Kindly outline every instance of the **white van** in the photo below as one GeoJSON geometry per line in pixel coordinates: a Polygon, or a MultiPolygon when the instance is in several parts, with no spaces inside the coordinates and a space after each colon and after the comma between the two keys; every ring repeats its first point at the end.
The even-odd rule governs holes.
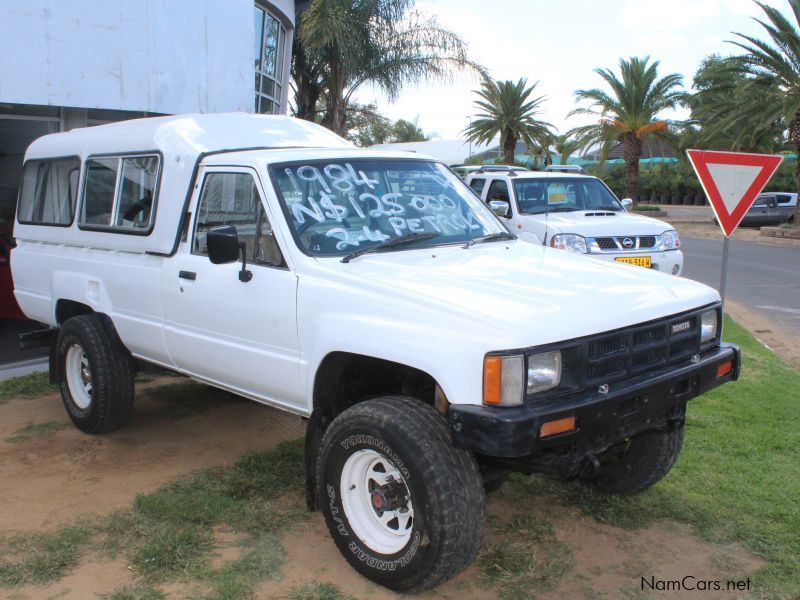
{"type": "Polygon", "coordinates": [[[632,204],[628,199],[621,203],[600,179],[573,171],[549,170],[545,172],[498,173],[494,172],[473,173],[468,176],[467,183],[507,224],[523,240],[601,259],[643,267],[679,276],[684,266],[678,233],[668,223],[649,217],[628,213],[626,209],[632,204]]]}
{"type": "Polygon", "coordinates": [[[669,471],[681,450],[687,401],[739,376],[740,355],[736,346],[720,343],[720,299],[716,291],[696,282],[597,261],[519,241],[445,164],[415,154],[359,149],[317,125],[285,117],[223,114],[159,117],[53,134],[36,140],[26,152],[12,260],[16,297],[26,315],[51,326],[38,336],[51,346],[51,376],[60,386],[64,406],[75,425],[89,434],[103,433],[125,425],[134,404],[134,365],[143,360],[308,419],[306,458],[308,507],[321,509],[337,547],[356,570],[377,583],[406,593],[430,588],[463,570],[478,553],[486,517],[485,494],[510,469],[580,478],[604,493],[631,494],[650,487],[669,471]]]}

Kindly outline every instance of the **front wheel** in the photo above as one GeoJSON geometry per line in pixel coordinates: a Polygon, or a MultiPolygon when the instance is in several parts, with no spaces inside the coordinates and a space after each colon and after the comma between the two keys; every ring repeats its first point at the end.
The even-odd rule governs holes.
{"type": "Polygon", "coordinates": [[[471,455],[452,446],[445,420],[429,406],[408,397],[389,396],[360,403],[344,412],[331,423],[321,442],[317,478],[322,508],[329,530],[340,552],[358,572],[373,581],[396,591],[415,592],[426,590],[459,573],[472,561],[478,552],[485,523],[485,498],[480,474],[471,455]]]}
{"type": "Polygon", "coordinates": [[[671,469],[675,463],[682,447],[684,436],[684,425],[679,425],[668,431],[652,431],[641,434],[633,438],[622,448],[612,449],[610,453],[614,457],[611,462],[603,464],[603,456],[599,456],[601,464],[596,474],[586,482],[603,493],[622,495],[632,495],[643,491],[661,480],[671,469]]]}

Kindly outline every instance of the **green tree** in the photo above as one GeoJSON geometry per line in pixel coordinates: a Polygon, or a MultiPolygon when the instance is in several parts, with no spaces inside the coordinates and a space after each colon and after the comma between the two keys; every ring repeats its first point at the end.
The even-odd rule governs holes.
{"type": "Polygon", "coordinates": [[[523,78],[516,82],[484,80],[480,90],[474,90],[480,99],[474,103],[481,111],[464,131],[467,140],[479,143],[489,143],[499,135],[505,164],[513,164],[516,145],[519,140],[524,142],[532,149],[547,148],[554,136],[554,127],[549,123],[536,119],[538,113],[545,96],[531,97],[538,83],[528,86],[527,79],[523,78]]]}
{"type": "Polygon", "coordinates": [[[683,102],[691,111],[691,117],[686,124],[687,142],[693,147],[736,151],[770,153],[782,147],[785,124],[783,117],[774,113],[771,120],[765,119],[763,109],[742,111],[741,106],[761,105],[772,100],[770,93],[764,94],[763,86],[754,86],[742,70],[740,60],[712,55],[703,60],[693,79],[693,94],[687,94],[683,102]]]}
{"type": "Polygon", "coordinates": [[[418,125],[418,120],[410,121],[403,119],[399,119],[393,125],[391,133],[391,142],[417,142],[426,141],[430,139],[418,125]]]}
{"type": "Polygon", "coordinates": [[[459,70],[483,72],[481,67],[468,59],[466,45],[460,37],[443,27],[433,18],[424,16],[414,8],[414,0],[311,0],[309,7],[299,16],[292,72],[295,86],[295,115],[301,118],[318,121],[340,135],[345,135],[347,127],[347,111],[356,90],[368,83],[380,88],[390,100],[396,99],[405,86],[425,80],[448,80],[459,70]]]}
{"type": "Polygon", "coordinates": [[[359,147],[367,147],[377,144],[382,144],[392,141],[393,127],[391,120],[377,112],[376,104],[360,105],[355,104],[348,107],[346,122],[347,133],[345,137],[359,147]]]}
{"type": "Polygon", "coordinates": [[[554,147],[559,156],[560,164],[567,164],[568,159],[576,152],[580,150],[580,142],[567,133],[556,136],[553,142],[554,147]]]}
{"type": "MultiPolygon", "coordinates": [[[[768,123],[783,118],[788,126],[788,138],[800,153],[800,31],[800,0],[788,0],[792,15],[789,19],[777,9],[757,1],[767,19],[755,19],[763,28],[771,41],[764,41],[744,34],[734,33],[738,39],[731,42],[745,52],[736,58],[748,80],[748,85],[757,90],[739,108],[739,114],[747,114],[758,109],[762,121],[768,123]]],[[[800,192],[800,161],[798,161],[795,173],[795,188],[800,192]]],[[[795,227],[800,227],[800,203],[794,219],[795,227]]]]}
{"type": "Polygon", "coordinates": [[[618,142],[622,143],[625,166],[625,195],[633,200],[635,205],[638,201],[638,181],[639,163],[642,153],[642,140],[649,138],[672,138],[669,123],[658,116],[665,110],[675,107],[682,95],[678,88],[683,84],[680,74],[672,73],[658,79],[658,61],[650,62],[650,56],[642,58],[634,57],[619,60],[619,77],[609,69],[600,68],[595,70],[611,90],[611,94],[598,88],[575,91],[577,101],[587,101],[591,105],[573,110],[570,115],[589,115],[597,118],[597,122],[569,131],[584,149],[599,144],[601,163],[613,145],[618,142]]]}

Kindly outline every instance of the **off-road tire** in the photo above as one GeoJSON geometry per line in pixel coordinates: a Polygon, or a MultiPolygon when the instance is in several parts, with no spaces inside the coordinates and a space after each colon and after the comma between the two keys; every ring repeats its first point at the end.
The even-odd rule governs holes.
{"type": "Polygon", "coordinates": [[[73,424],[85,433],[96,434],[110,431],[121,427],[127,423],[131,413],[134,394],[134,371],[131,356],[122,344],[108,318],[102,315],[81,315],[70,318],[62,325],[57,340],[56,353],[58,380],[64,406],[73,424]],[[73,395],[68,382],[67,354],[76,346],[82,349],[90,368],[91,393],[88,406],[80,406],[81,402],[73,395]]]}
{"type": "Polygon", "coordinates": [[[387,396],[360,403],[340,414],[327,429],[321,443],[317,466],[318,498],[330,533],[340,551],[353,568],[367,578],[392,590],[409,593],[427,590],[461,572],[477,555],[485,526],[486,502],[481,476],[471,454],[452,445],[446,422],[433,408],[417,400],[402,396],[387,396]],[[370,548],[354,531],[343,504],[341,482],[346,461],[361,451],[376,452],[389,461],[403,478],[413,506],[413,522],[409,527],[410,539],[400,550],[391,554],[382,554],[370,548]]]}
{"type": "Polygon", "coordinates": [[[604,493],[619,495],[633,495],[641,492],[658,482],[671,470],[679,455],[684,440],[684,425],[679,425],[668,431],[654,431],[641,434],[631,439],[625,452],[614,462],[607,464],[602,463],[597,473],[588,482],[591,486],[604,493]]]}

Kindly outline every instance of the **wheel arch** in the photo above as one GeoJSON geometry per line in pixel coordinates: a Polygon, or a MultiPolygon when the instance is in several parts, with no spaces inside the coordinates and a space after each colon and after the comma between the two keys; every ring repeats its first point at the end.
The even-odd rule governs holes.
{"type": "MultiPolygon", "coordinates": [[[[59,328],[69,319],[78,316],[96,316],[108,337],[130,354],[127,348],[122,341],[110,316],[104,313],[95,311],[88,304],[60,297],[55,304],[55,319],[59,328]]],[[[56,383],[61,376],[57,351],[56,336],[50,345],[49,368],[50,383],[56,383]]]]}
{"type": "Polygon", "coordinates": [[[446,412],[447,400],[436,379],[428,373],[412,366],[389,360],[347,351],[332,351],[323,358],[315,374],[313,388],[313,403],[305,438],[306,499],[309,511],[319,508],[316,494],[316,475],[317,457],[322,437],[330,422],[353,405],[378,397],[395,394],[410,397],[432,406],[441,413],[446,412]]]}

